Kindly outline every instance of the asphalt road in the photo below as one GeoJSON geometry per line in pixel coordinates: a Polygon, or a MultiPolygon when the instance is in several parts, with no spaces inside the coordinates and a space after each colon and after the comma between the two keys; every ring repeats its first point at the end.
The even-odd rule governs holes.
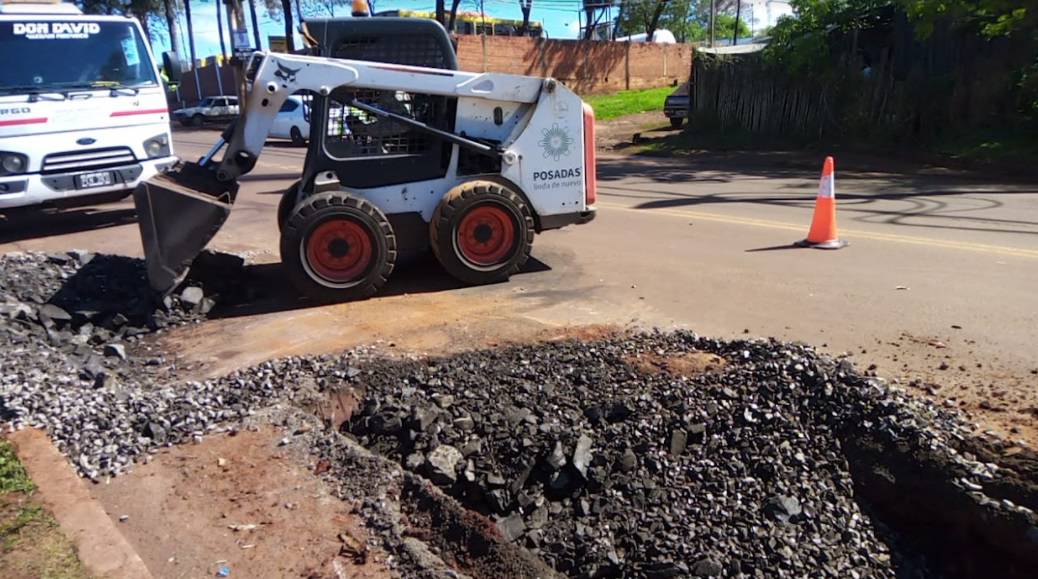
{"type": "MultiPolygon", "coordinates": [[[[590,324],[683,327],[716,336],[767,336],[811,342],[835,353],[852,352],[860,366],[875,365],[879,375],[912,384],[921,393],[975,414],[985,425],[1016,438],[1038,440],[1038,289],[1038,185],[870,159],[836,158],[840,233],[851,246],[830,252],[790,247],[808,231],[822,159],[789,154],[729,153],[678,159],[602,155],[599,167],[599,218],[590,224],[538,236],[530,271],[496,287],[461,288],[426,263],[403,269],[381,298],[318,309],[289,304],[243,312],[172,337],[186,358],[216,372],[276,355],[335,350],[375,338],[416,349],[432,350],[518,339],[545,329],[590,324]]],[[[54,213],[12,214],[0,226],[0,251],[81,248],[135,255],[141,252],[131,203],[124,203],[54,213]]],[[[254,263],[278,261],[274,211],[280,194],[297,176],[304,151],[281,144],[267,148],[256,171],[245,178],[234,214],[212,245],[219,249],[246,253],[254,263]]],[[[177,133],[176,152],[186,158],[199,157],[217,136],[213,131],[177,133]]]]}

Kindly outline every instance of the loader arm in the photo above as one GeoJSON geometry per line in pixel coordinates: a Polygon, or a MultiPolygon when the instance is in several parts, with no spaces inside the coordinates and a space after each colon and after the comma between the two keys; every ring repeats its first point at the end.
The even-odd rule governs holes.
{"type": "MultiPolygon", "coordinates": [[[[278,111],[288,96],[303,89],[326,96],[334,89],[345,86],[366,89],[412,92],[441,96],[476,98],[517,103],[535,103],[542,88],[554,90],[555,80],[490,73],[473,73],[372,62],[258,52],[253,54],[246,68],[249,86],[240,122],[235,125],[227,150],[216,172],[217,179],[224,182],[234,180],[250,171],[261,153],[278,111]]],[[[435,136],[481,152],[488,152],[488,146],[446,131],[439,130],[364,103],[354,102],[357,107],[377,115],[390,117],[435,136]]]]}
{"type": "MultiPolygon", "coordinates": [[[[274,53],[256,52],[250,58],[245,68],[246,89],[239,118],[199,163],[184,163],[172,172],[142,183],[134,193],[150,284],[157,292],[169,292],[182,281],[195,257],[213,238],[226,220],[237,195],[238,179],[255,167],[279,110],[290,95],[302,91],[310,91],[326,96],[339,87],[409,92],[469,99],[484,99],[509,103],[536,103],[542,91],[554,91],[557,85],[555,80],[493,73],[476,73],[382,63],[274,53]],[[214,160],[222,149],[220,161],[214,160]]],[[[374,114],[386,116],[482,154],[502,155],[510,143],[504,142],[495,147],[449,132],[436,129],[363,103],[355,102],[358,107],[374,114]]]]}

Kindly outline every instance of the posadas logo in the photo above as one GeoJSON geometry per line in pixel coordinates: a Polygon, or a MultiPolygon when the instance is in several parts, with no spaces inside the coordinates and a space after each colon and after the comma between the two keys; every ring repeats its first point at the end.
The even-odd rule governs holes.
{"type": "Polygon", "coordinates": [[[573,141],[565,129],[558,126],[558,124],[554,124],[551,128],[542,130],[542,139],[538,142],[544,151],[544,158],[552,158],[556,161],[565,156],[569,155],[573,141]]]}
{"type": "Polygon", "coordinates": [[[23,36],[29,39],[87,39],[90,35],[99,33],[101,28],[99,23],[95,22],[18,22],[13,24],[12,33],[17,36],[23,36]]]}

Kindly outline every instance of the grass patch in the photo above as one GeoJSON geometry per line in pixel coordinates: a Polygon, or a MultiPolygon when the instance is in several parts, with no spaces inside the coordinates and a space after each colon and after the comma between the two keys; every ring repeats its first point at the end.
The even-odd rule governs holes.
{"type": "Polygon", "coordinates": [[[37,488],[14,453],[13,447],[8,441],[0,439],[0,570],[0,574],[6,579],[86,579],[90,576],[83,567],[76,554],[74,547],[61,531],[57,523],[49,512],[32,499],[31,493],[37,488]]]}
{"type": "Polygon", "coordinates": [[[666,97],[674,91],[675,87],[667,87],[640,90],[622,91],[608,94],[588,96],[585,100],[594,108],[596,120],[602,121],[633,114],[650,111],[662,111],[666,97]]]}
{"type": "Polygon", "coordinates": [[[0,440],[0,494],[11,492],[29,493],[35,490],[35,486],[22,465],[18,460],[15,454],[11,443],[5,440],[0,440]]]}

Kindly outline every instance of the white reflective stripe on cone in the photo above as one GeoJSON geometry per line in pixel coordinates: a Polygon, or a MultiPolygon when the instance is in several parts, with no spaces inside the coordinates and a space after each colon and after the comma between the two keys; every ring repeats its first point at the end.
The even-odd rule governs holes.
{"type": "Polygon", "coordinates": [[[830,173],[829,175],[823,175],[820,180],[818,197],[834,197],[835,193],[835,185],[834,174],[830,173]]]}

